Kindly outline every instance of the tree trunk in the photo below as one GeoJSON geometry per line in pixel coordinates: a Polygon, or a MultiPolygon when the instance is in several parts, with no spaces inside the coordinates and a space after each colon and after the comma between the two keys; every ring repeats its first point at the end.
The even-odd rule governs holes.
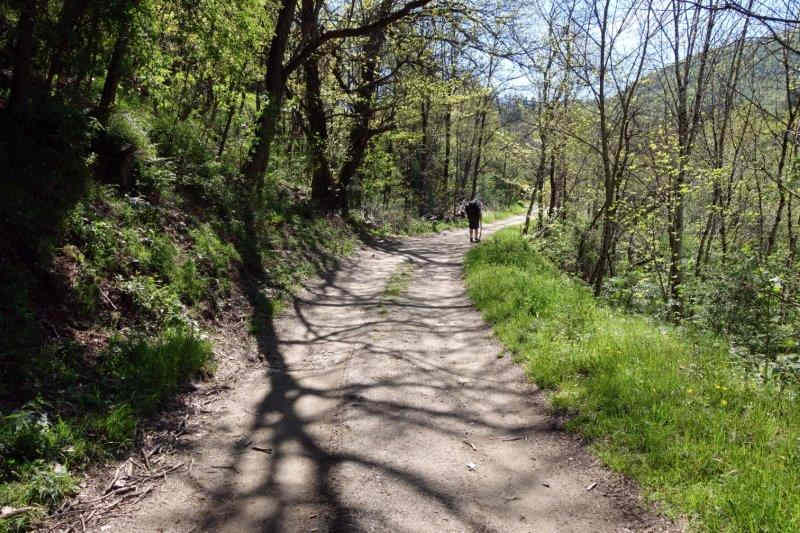
{"type": "Polygon", "coordinates": [[[526,216],[522,231],[522,235],[527,235],[529,231],[531,217],[536,198],[536,190],[534,187],[531,192],[531,195],[527,211],[526,212],[526,216]]]}
{"type": "MultiPolygon", "coordinates": [[[[232,121],[237,113],[236,102],[232,100],[231,104],[220,141],[217,156],[217,158],[222,158],[228,138],[232,121]]],[[[240,112],[244,102],[245,96],[244,90],[241,95],[241,101],[239,111],[240,112]]]]}
{"type": "Polygon", "coordinates": [[[477,192],[477,181],[480,169],[482,150],[484,139],[484,135],[488,101],[488,95],[486,101],[482,107],[481,111],[480,124],[478,134],[478,140],[475,160],[470,198],[475,199],[477,192]]]}
{"type": "MultiPolygon", "coordinates": [[[[347,155],[338,177],[338,207],[342,213],[346,213],[348,208],[348,188],[356,172],[363,161],[370,139],[376,133],[370,130],[370,125],[375,112],[373,105],[373,100],[376,89],[376,83],[378,60],[385,41],[385,27],[377,27],[370,32],[363,49],[364,60],[361,67],[361,77],[354,109],[356,118],[350,131],[347,155]]],[[[384,16],[391,3],[384,1],[376,16],[384,16]]]]}
{"type": "Polygon", "coordinates": [[[610,140],[611,133],[608,123],[606,104],[606,78],[608,74],[608,68],[605,64],[609,45],[607,41],[609,10],[609,2],[604,2],[602,20],[600,26],[600,54],[601,66],[598,73],[599,80],[597,97],[599,116],[599,128],[605,200],[599,213],[603,213],[603,235],[597,260],[591,273],[590,281],[593,285],[595,295],[599,295],[601,290],[608,263],[609,251],[613,237],[613,217],[615,208],[614,201],[616,186],[616,176],[612,170],[610,140]]]}
{"type": "Polygon", "coordinates": [[[537,205],[537,229],[541,230],[543,225],[543,191],[546,168],[547,158],[546,145],[547,147],[546,136],[542,135],[542,146],[536,172],[536,180],[534,188],[534,193],[537,205]]]}
{"type": "Polygon", "coordinates": [[[420,111],[421,117],[422,138],[419,156],[420,184],[418,194],[419,194],[418,201],[419,215],[426,214],[429,206],[430,192],[429,193],[430,182],[428,174],[428,169],[430,157],[430,148],[429,119],[431,103],[428,97],[422,99],[420,111]]]}
{"type": "MultiPolygon", "coordinates": [[[[319,55],[315,53],[304,63],[305,99],[305,108],[308,124],[308,132],[307,136],[312,178],[312,202],[317,209],[327,212],[334,208],[333,187],[330,165],[326,155],[328,140],[327,119],[321,95],[321,82],[319,70],[319,55]]],[[[317,38],[319,33],[318,14],[314,0],[302,0],[301,17],[301,31],[304,40],[309,41],[317,38]]]]}
{"type": "Polygon", "coordinates": [[[248,158],[241,170],[247,183],[250,204],[251,218],[255,215],[255,210],[260,206],[263,192],[263,179],[269,162],[271,147],[276,131],[276,124],[283,102],[285,83],[283,61],[294,16],[297,0],[283,0],[278,16],[273,36],[270,43],[268,53],[265,78],[265,84],[269,100],[263,109],[259,118],[256,134],[256,138],[249,151],[248,158]]]}
{"type": "Polygon", "coordinates": [[[31,97],[32,67],[34,52],[34,28],[37,15],[39,0],[28,0],[22,7],[17,27],[17,40],[15,52],[14,65],[8,109],[12,116],[20,114],[27,110],[31,97]]]}
{"type": "Polygon", "coordinates": [[[122,22],[109,63],[101,99],[97,109],[97,116],[100,123],[104,125],[107,123],[112,106],[115,100],[118,87],[124,72],[124,63],[130,40],[132,20],[129,18],[122,22]]]}
{"type": "Polygon", "coordinates": [[[64,57],[70,50],[72,44],[74,29],[77,23],[86,11],[89,3],[88,0],[65,0],[62,7],[57,28],[55,41],[52,47],[47,83],[48,88],[52,87],[53,80],[62,73],[64,65],[64,57]]]}
{"type": "Polygon", "coordinates": [[[796,238],[793,225],[794,223],[792,211],[792,198],[791,195],[787,197],[787,239],[790,261],[792,264],[796,255],[796,249],[797,247],[796,238]]]}
{"type": "Polygon", "coordinates": [[[550,191],[550,199],[548,209],[548,220],[553,220],[558,200],[558,196],[559,192],[557,182],[555,168],[556,167],[555,160],[555,154],[551,154],[549,178],[551,190],[550,191]]]}
{"type": "Polygon", "coordinates": [[[464,170],[463,175],[459,181],[458,196],[462,197],[465,196],[466,185],[469,179],[473,161],[473,156],[478,138],[478,131],[480,123],[480,111],[477,109],[475,114],[471,140],[464,164],[464,170]]]}
{"type": "MultiPolygon", "coordinates": [[[[451,140],[452,105],[448,103],[446,106],[445,123],[445,151],[444,158],[443,181],[443,191],[445,206],[449,205],[448,199],[448,195],[450,164],[451,140]]],[[[446,206],[444,211],[448,210],[446,206]]]]}

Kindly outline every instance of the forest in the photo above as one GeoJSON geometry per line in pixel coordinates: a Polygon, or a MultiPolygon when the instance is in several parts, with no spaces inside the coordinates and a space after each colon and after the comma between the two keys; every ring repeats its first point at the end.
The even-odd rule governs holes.
{"type": "Polygon", "coordinates": [[[4,0],[0,5],[0,387],[0,504],[11,511],[0,519],[0,531],[24,530],[53,514],[76,489],[75,473],[135,446],[143,428],[184,386],[188,376],[214,374],[214,346],[206,333],[235,320],[236,308],[249,308],[250,333],[258,334],[301,280],[330,269],[364,239],[431,232],[462,225],[463,202],[478,197],[493,218],[526,213],[520,233],[531,247],[611,307],[688,331],[712,334],[729,343],[732,365],[796,398],[800,367],[800,4],[791,0],[599,0],[531,1],[437,0],[112,0],[4,0]]]}

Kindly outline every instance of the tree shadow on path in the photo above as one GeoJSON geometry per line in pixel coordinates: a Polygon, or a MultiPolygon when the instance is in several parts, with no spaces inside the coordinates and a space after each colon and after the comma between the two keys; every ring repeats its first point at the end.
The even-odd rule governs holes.
{"type": "MultiPolygon", "coordinates": [[[[209,531],[245,527],[265,531],[312,530],[342,532],[363,530],[363,523],[376,530],[398,530],[388,509],[385,513],[359,504],[344,487],[342,472],[349,467],[365,470],[423,499],[472,531],[498,530],[467,506],[447,482],[383,458],[377,449],[355,450],[341,443],[347,427],[367,427],[379,421],[389,442],[415,432],[452,440],[454,446],[463,446],[463,427],[479,433],[507,435],[510,439],[525,435],[552,433],[551,425],[544,421],[497,423],[506,403],[530,402],[530,391],[504,379],[493,379],[489,361],[463,368],[447,363],[466,345],[483,342],[490,334],[486,325],[462,324],[463,313],[470,308],[463,291],[437,298],[412,294],[388,303],[383,296],[383,283],[391,269],[403,260],[414,260],[418,276],[460,275],[461,248],[443,256],[434,239],[421,238],[370,244],[358,257],[360,264],[349,262],[324,272],[292,301],[290,317],[275,320],[263,312],[252,317],[258,336],[258,349],[267,363],[265,395],[255,408],[245,438],[270,451],[262,454],[257,483],[240,483],[241,473],[252,466],[253,449],[235,444],[227,451],[230,462],[222,478],[209,490],[202,528],[209,531]],[[384,342],[389,335],[406,335],[436,339],[459,339],[433,353],[425,346],[410,344],[399,350],[384,342]],[[388,363],[402,370],[360,375],[351,369],[372,362],[388,363]],[[461,398],[460,403],[432,404],[416,401],[421,394],[436,398],[461,398]],[[496,396],[505,400],[476,412],[472,402],[496,396]],[[283,326],[281,320],[295,321],[290,329],[283,326]],[[301,488],[294,485],[291,478],[294,471],[301,488]],[[364,259],[379,255],[374,264],[364,259]]],[[[254,309],[265,309],[264,295],[255,287],[250,287],[247,294],[254,309]]],[[[516,485],[535,484],[535,474],[514,472],[516,485]]],[[[380,447],[381,437],[372,441],[380,447]]]]}

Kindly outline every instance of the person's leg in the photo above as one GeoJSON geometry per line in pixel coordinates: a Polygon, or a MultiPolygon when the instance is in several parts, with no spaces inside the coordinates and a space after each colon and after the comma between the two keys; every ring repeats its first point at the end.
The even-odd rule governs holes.
{"type": "Polygon", "coordinates": [[[470,242],[476,242],[473,239],[477,240],[478,236],[477,230],[478,226],[476,217],[475,217],[473,212],[468,215],[468,220],[470,231],[470,242]]]}

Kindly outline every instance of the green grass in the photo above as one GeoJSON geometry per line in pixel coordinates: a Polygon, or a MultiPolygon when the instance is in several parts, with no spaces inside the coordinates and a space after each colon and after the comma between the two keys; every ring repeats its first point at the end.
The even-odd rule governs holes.
{"type": "Polygon", "coordinates": [[[414,265],[412,261],[406,260],[398,266],[388,279],[384,288],[380,303],[379,312],[383,315],[388,313],[387,305],[393,302],[407,291],[413,276],[414,265]]]}
{"type": "Polygon", "coordinates": [[[111,457],[129,448],[135,441],[137,427],[145,417],[150,415],[191,376],[201,371],[207,371],[212,363],[211,345],[188,328],[168,328],[156,339],[114,339],[96,370],[99,378],[90,384],[64,360],[59,366],[49,363],[53,370],[51,386],[65,387],[58,396],[57,404],[38,399],[7,415],[0,414],[0,506],[33,507],[33,511],[8,520],[0,520],[0,532],[25,530],[45,514],[52,511],[67,497],[73,494],[77,484],[73,474],[90,462],[111,457]]]}
{"type": "Polygon", "coordinates": [[[390,276],[384,289],[384,297],[389,298],[393,298],[401,296],[408,289],[412,276],[414,266],[412,262],[407,260],[400,264],[390,276]]]}
{"type": "Polygon", "coordinates": [[[517,227],[502,231],[468,253],[466,267],[469,294],[504,343],[526,367],[532,380],[550,391],[554,410],[569,414],[568,429],[579,432],[590,440],[595,451],[609,466],[636,479],[651,499],[663,502],[670,513],[689,516],[693,528],[703,531],[782,532],[800,531],[800,413],[797,389],[755,379],[745,372],[728,344],[718,337],[671,326],[643,317],[621,313],[594,299],[586,287],[557,270],[520,236],[517,227]]]}

